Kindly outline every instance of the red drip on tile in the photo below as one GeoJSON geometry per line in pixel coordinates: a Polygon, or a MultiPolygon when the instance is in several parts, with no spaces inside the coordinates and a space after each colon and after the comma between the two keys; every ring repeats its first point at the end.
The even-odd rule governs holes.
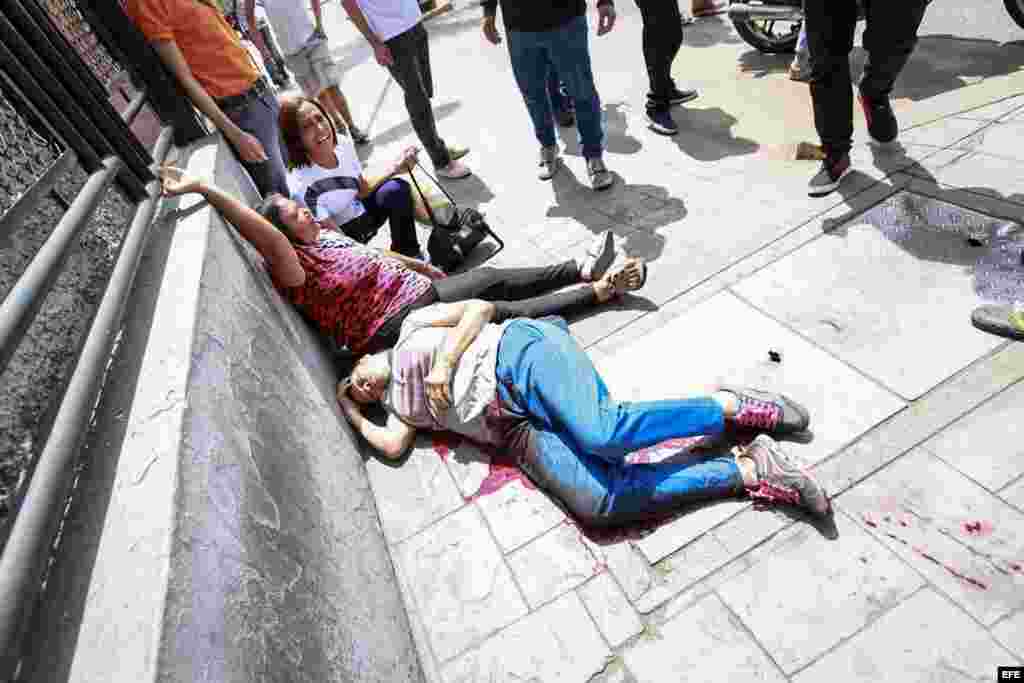
{"type": "Polygon", "coordinates": [[[981,520],[963,522],[962,528],[967,535],[978,536],[986,536],[991,534],[994,530],[994,526],[989,522],[981,520]]]}
{"type": "Polygon", "coordinates": [[[960,572],[951,566],[942,562],[924,550],[916,546],[912,549],[922,557],[943,568],[952,575],[974,586],[983,590],[987,590],[988,586],[984,583],[972,577],[966,575],[960,572]]]}

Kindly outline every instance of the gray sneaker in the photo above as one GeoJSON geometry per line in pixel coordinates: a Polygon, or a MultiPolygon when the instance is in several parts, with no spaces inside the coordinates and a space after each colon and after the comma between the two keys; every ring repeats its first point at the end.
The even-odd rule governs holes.
{"type": "Polygon", "coordinates": [[[742,455],[751,458],[756,465],[757,483],[746,488],[748,495],[752,498],[763,501],[788,504],[804,507],[816,516],[827,517],[831,511],[831,504],[823,487],[807,472],[798,466],[789,455],[785,453],[771,437],[761,434],[745,449],[742,455]]]}
{"type": "Polygon", "coordinates": [[[596,191],[607,189],[614,183],[614,178],[605,165],[603,161],[600,157],[587,159],[587,169],[591,182],[592,188],[596,191]]]}
{"type": "Polygon", "coordinates": [[[557,170],[558,161],[558,150],[557,146],[546,146],[541,148],[538,175],[539,180],[550,180],[557,170]]]}

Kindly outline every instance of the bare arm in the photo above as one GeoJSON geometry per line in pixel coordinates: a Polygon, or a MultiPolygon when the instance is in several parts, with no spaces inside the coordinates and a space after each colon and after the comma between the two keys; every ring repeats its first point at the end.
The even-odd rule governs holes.
{"type": "Polygon", "coordinates": [[[173,40],[154,42],[155,50],[177,79],[196,107],[211,120],[214,124],[235,147],[244,160],[253,163],[266,161],[267,157],[261,143],[257,138],[239,128],[220,108],[216,102],[197,81],[179,48],[173,40]]]}
{"type": "Polygon", "coordinates": [[[200,194],[230,222],[246,240],[250,242],[269,263],[274,278],[283,285],[289,287],[299,286],[305,282],[305,273],[291,244],[285,235],[275,228],[257,212],[230,195],[198,179],[186,175],[179,169],[165,165],[160,171],[164,194],[171,196],[192,193],[200,194]]]}
{"type": "Polygon", "coordinates": [[[342,5],[355,26],[371,46],[374,51],[376,59],[381,66],[387,66],[394,62],[389,49],[379,37],[370,28],[365,16],[356,0],[341,0],[342,5]]]}
{"type": "MultiPolygon", "coordinates": [[[[310,7],[313,13],[315,20],[315,30],[319,33],[324,34],[323,22],[322,15],[321,0],[310,0],[310,7]]],[[[255,0],[247,0],[251,2],[255,0]]]]}
{"type": "Polygon", "coordinates": [[[243,12],[248,32],[248,36],[253,42],[264,56],[266,58],[269,52],[261,33],[257,28],[255,13],[255,0],[244,0],[243,12]]]}
{"type": "Polygon", "coordinates": [[[348,380],[339,383],[337,390],[337,397],[346,417],[367,442],[386,457],[390,459],[397,459],[409,448],[416,434],[416,429],[400,420],[396,415],[389,413],[387,421],[383,427],[376,425],[365,417],[362,413],[359,406],[348,395],[348,380]]]}
{"type": "Polygon", "coordinates": [[[477,299],[447,304],[436,304],[420,310],[413,314],[417,323],[426,325],[452,328],[446,336],[441,351],[437,356],[434,365],[425,380],[427,397],[436,417],[441,415],[451,406],[451,397],[450,386],[452,374],[464,353],[477,338],[483,329],[494,317],[495,307],[493,303],[477,299]]]}

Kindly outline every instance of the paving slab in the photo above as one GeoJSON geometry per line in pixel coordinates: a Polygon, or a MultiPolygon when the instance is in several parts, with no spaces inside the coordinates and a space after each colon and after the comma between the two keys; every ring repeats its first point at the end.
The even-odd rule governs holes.
{"type": "MultiPolygon", "coordinates": [[[[1001,199],[1020,205],[1024,203],[1024,193],[1020,190],[1024,182],[1024,171],[1018,161],[979,152],[972,152],[963,156],[958,162],[931,173],[934,180],[948,187],[967,189],[974,193],[1001,199]]],[[[920,175],[920,170],[908,169],[909,173],[920,175]]]]}
{"type": "Polygon", "coordinates": [[[924,448],[989,490],[996,492],[1024,475],[1024,426],[1020,425],[1019,416],[1024,400],[1024,383],[1018,383],[979,407],[924,444],[924,448]]]}
{"type": "Polygon", "coordinates": [[[584,537],[584,542],[597,561],[610,571],[628,598],[633,601],[650,589],[653,580],[650,565],[642,555],[630,542],[614,542],[603,544],[598,544],[584,537]]]}
{"type": "Polygon", "coordinates": [[[928,145],[943,148],[953,146],[960,146],[979,131],[991,125],[991,122],[968,118],[951,117],[942,119],[900,131],[899,139],[901,143],[908,144],[928,145]]]}
{"type": "Polygon", "coordinates": [[[1024,99],[1017,97],[1011,97],[1000,101],[996,102],[964,111],[957,115],[963,118],[971,118],[980,120],[991,121],[1010,118],[1020,110],[1024,105],[1024,99]]]}
{"type": "Polygon", "coordinates": [[[726,548],[721,544],[713,533],[706,533],[697,539],[674,551],[651,567],[651,580],[647,589],[633,601],[637,610],[644,614],[649,614],[693,584],[728,562],[731,558],[726,548]]]}
{"type": "Polygon", "coordinates": [[[483,681],[536,681],[574,683],[588,680],[604,668],[612,656],[577,594],[572,592],[510,626],[486,641],[478,648],[469,652],[445,666],[442,671],[445,683],[477,683],[483,681]]]}
{"type": "Polygon", "coordinates": [[[1000,622],[991,629],[992,634],[1010,653],[1015,654],[1018,662],[1024,657],[1024,609],[1000,622]]]}
{"type": "Polygon", "coordinates": [[[965,140],[957,144],[957,147],[1005,158],[1024,161],[1024,120],[1009,120],[991,124],[975,133],[965,140]]]}
{"type": "Polygon", "coordinates": [[[495,492],[480,497],[477,502],[502,550],[506,552],[513,550],[536,538],[566,520],[566,515],[545,492],[527,486],[521,479],[503,486],[495,492]]]}
{"type": "Polygon", "coordinates": [[[398,543],[421,530],[465,504],[445,464],[433,449],[430,437],[421,435],[417,440],[411,454],[401,466],[397,467],[373,457],[367,460],[367,470],[386,538],[390,544],[398,543]]]}
{"type": "Polygon", "coordinates": [[[1000,492],[1000,497],[1007,502],[1014,506],[1018,509],[1024,511],[1024,479],[1021,479],[1000,492]]]}
{"type": "Polygon", "coordinates": [[[795,683],[810,683],[818,681],[868,682],[883,681],[993,681],[997,666],[1012,663],[1004,651],[985,630],[932,589],[926,588],[912,596],[885,614],[870,626],[792,678],[795,683]]]}
{"type": "MultiPolygon", "coordinates": [[[[610,388],[621,401],[701,394],[722,383],[756,386],[791,395],[808,407],[811,414],[814,437],[809,443],[786,443],[786,448],[809,463],[819,462],[903,406],[901,400],[725,291],[707,300],[618,352],[600,367],[610,388]],[[781,364],[770,360],[769,350],[776,350],[782,354],[781,364]]],[[[748,505],[742,501],[725,501],[698,509],[657,529],[636,544],[653,564],[748,505]]]]}
{"type": "Polygon", "coordinates": [[[599,574],[577,589],[580,598],[607,643],[614,649],[643,630],[643,625],[634,609],[611,574],[607,571],[599,574]]]}
{"type": "Polygon", "coordinates": [[[658,627],[654,634],[640,641],[623,654],[626,664],[637,683],[661,683],[667,680],[718,681],[765,681],[782,683],[786,679],[744,627],[716,595],[710,595],[673,620],[658,627]]]}
{"type": "Polygon", "coordinates": [[[839,505],[853,517],[861,527],[883,543],[981,623],[987,626],[1024,605],[1024,540],[1019,532],[1024,526],[1022,514],[923,449],[916,449],[840,496],[839,505]]]}
{"type": "Polygon", "coordinates": [[[739,617],[788,676],[795,672],[841,641],[853,635],[923,585],[921,577],[848,519],[837,515],[838,541],[829,541],[807,526],[795,526],[769,542],[770,553],[746,572],[719,587],[718,591],[724,601],[739,617]]]}
{"type": "Polygon", "coordinates": [[[514,582],[512,575],[479,512],[474,506],[467,506],[419,534],[396,546],[392,554],[408,582],[411,601],[422,616],[433,652],[442,664],[492,633],[525,615],[529,609],[514,582]]]}
{"type": "Polygon", "coordinates": [[[1002,221],[916,194],[901,191],[846,225],[834,228],[828,235],[735,286],[737,293],[907,399],[915,398],[1001,343],[1000,339],[963,324],[981,301],[975,293],[975,279],[969,268],[979,261],[978,249],[967,242],[968,233],[992,229],[1002,221]],[[942,352],[931,354],[927,363],[921,361],[923,349],[934,348],[935,339],[943,339],[942,352]]]}
{"type": "Polygon", "coordinates": [[[508,555],[508,563],[531,608],[535,609],[583,583],[598,573],[602,568],[582,541],[579,530],[572,523],[565,523],[508,555]]]}

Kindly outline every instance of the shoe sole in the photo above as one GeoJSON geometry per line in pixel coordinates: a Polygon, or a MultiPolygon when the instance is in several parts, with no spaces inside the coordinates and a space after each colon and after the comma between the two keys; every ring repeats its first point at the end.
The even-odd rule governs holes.
{"type": "Polygon", "coordinates": [[[550,172],[544,174],[538,173],[538,179],[542,181],[549,181],[553,179],[554,175],[558,172],[560,165],[559,161],[557,158],[553,163],[550,172]]]}
{"type": "Polygon", "coordinates": [[[810,197],[823,197],[835,191],[841,185],[842,181],[852,170],[852,166],[844,170],[837,180],[825,186],[820,186],[816,188],[807,190],[810,197]]]}
{"type": "Polygon", "coordinates": [[[605,232],[603,244],[601,246],[600,255],[595,261],[590,270],[588,281],[593,282],[600,280],[605,275],[615,258],[614,235],[610,230],[605,232]]]}
{"type": "MultiPolygon", "coordinates": [[[[809,470],[808,468],[793,463],[792,467],[805,477],[820,492],[825,504],[825,510],[820,512],[805,504],[801,506],[812,514],[824,518],[829,517],[833,512],[832,502],[827,490],[809,470]]],[[[788,469],[785,465],[785,460],[777,450],[762,442],[761,446],[769,454],[768,458],[771,462],[772,466],[785,473],[788,469]]]]}
{"type": "Polygon", "coordinates": [[[1024,330],[1018,329],[996,311],[990,312],[983,307],[972,314],[972,325],[976,328],[984,332],[1005,338],[1017,341],[1024,341],[1024,330]]]}
{"type": "Polygon", "coordinates": [[[669,100],[670,105],[674,106],[684,104],[693,101],[699,97],[699,93],[694,93],[685,97],[672,99],[669,100]]]}
{"type": "Polygon", "coordinates": [[[446,173],[441,171],[437,171],[437,174],[439,177],[451,180],[463,179],[468,177],[472,175],[472,171],[467,169],[466,173],[455,175],[446,173]]]}
{"type": "Polygon", "coordinates": [[[670,136],[674,135],[678,133],[678,128],[670,129],[665,127],[653,120],[650,116],[646,116],[648,123],[648,127],[655,132],[663,135],[670,136]]]}
{"type": "Polygon", "coordinates": [[[592,189],[595,191],[604,191],[610,188],[614,185],[614,177],[611,177],[607,182],[599,185],[592,183],[592,189]]]}

